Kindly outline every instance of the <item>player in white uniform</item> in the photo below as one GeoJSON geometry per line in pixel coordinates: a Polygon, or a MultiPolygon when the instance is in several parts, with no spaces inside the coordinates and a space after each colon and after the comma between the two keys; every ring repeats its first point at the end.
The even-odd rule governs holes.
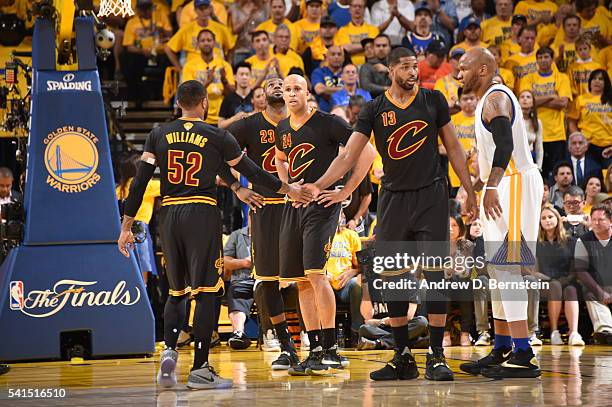
{"type": "Polygon", "coordinates": [[[535,265],[535,244],[537,240],[541,200],[543,193],[543,181],[531,156],[524,122],[518,100],[510,89],[492,81],[498,69],[492,54],[487,49],[475,48],[466,53],[459,62],[459,78],[463,83],[463,92],[476,93],[479,99],[476,111],[476,134],[480,177],[485,186],[481,214],[490,277],[498,283],[508,283],[508,289],[491,289],[493,314],[495,326],[495,346],[489,355],[475,362],[466,363],[459,366],[462,370],[472,374],[480,373],[487,377],[498,378],[524,377],[531,378],[540,376],[539,366],[529,343],[527,321],[527,292],[523,285],[521,268],[535,265]]]}

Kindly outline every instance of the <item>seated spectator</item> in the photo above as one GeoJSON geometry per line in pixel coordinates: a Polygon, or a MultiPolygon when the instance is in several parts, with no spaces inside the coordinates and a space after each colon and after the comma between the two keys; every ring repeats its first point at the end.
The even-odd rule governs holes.
{"type": "Polygon", "coordinates": [[[364,90],[370,93],[373,98],[385,92],[389,87],[391,83],[387,61],[387,58],[391,50],[391,46],[389,38],[384,34],[380,34],[373,40],[374,54],[374,58],[370,59],[360,68],[359,75],[359,83],[364,90]]]}
{"type": "Polygon", "coordinates": [[[564,202],[564,206],[563,206],[565,213],[563,225],[568,236],[574,238],[578,238],[589,230],[589,216],[582,211],[585,203],[583,190],[579,186],[571,185],[566,191],[563,196],[564,202]]]}
{"type": "Polygon", "coordinates": [[[236,84],[236,89],[224,97],[221,106],[219,114],[219,128],[226,128],[236,121],[249,115],[254,110],[251,100],[252,87],[250,87],[251,77],[251,71],[250,64],[243,62],[235,66],[234,73],[236,84]]]}
{"type": "Polygon", "coordinates": [[[392,45],[400,45],[407,32],[412,30],[415,15],[413,3],[409,0],[379,0],[371,6],[371,15],[372,19],[371,23],[377,27],[381,33],[387,35],[392,45]]]}
{"type": "Polygon", "coordinates": [[[547,47],[542,47],[537,52],[537,72],[531,73],[523,77],[520,81],[520,90],[531,90],[535,97],[535,104],[538,113],[538,117],[544,125],[542,135],[544,152],[542,168],[544,174],[548,175],[556,163],[564,158],[566,146],[565,110],[572,98],[571,90],[568,76],[553,68],[554,51],[547,47]]]}
{"type": "Polygon", "coordinates": [[[210,124],[217,125],[219,120],[219,114],[224,95],[230,95],[235,89],[235,82],[232,70],[231,65],[220,57],[214,54],[215,38],[215,34],[211,31],[207,29],[203,29],[198,36],[198,44],[200,51],[200,58],[187,62],[183,69],[182,76],[182,81],[194,80],[198,80],[206,87],[208,96],[208,113],[205,121],[210,124]]]}
{"type": "Polygon", "coordinates": [[[535,98],[531,90],[525,90],[519,93],[519,103],[521,107],[529,144],[534,161],[540,170],[542,169],[543,153],[542,123],[538,117],[535,107],[535,98]]]}
{"type": "Polygon", "coordinates": [[[366,9],[366,0],[351,0],[350,7],[351,19],[350,23],[340,28],[337,33],[334,41],[345,50],[350,56],[353,64],[360,66],[365,63],[365,58],[361,41],[366,38],[375,38],[379,33],[378,28],[365,22],[364,19],[364,13],[366,9]]]}
{"type": "Polygon", "coordinates": [[[298,54],[302,55],[312,42],[319,34],[320,30],[320,25],[322,13],[322,0],[306,0],[306,16],[303,18],[295,22],[293,26],[293,32],[297,37],[297,50],[298,54]]]}
{"type": "Polygon", "coordinates": [[[348,106],[349,100],[351,96],[360,95],[366,100],[366,102],[372,99],[371,95],[366,91],[358,87],[358,78],[357,67],[351,63],[343,67],[341,76],[342,84],[342,89],[333,94],[330,101],[332,108],[339,106],[344,107],[348,106]]]}
{"type": "Polygon", "coordinates": [[[314,70],[311,76],[312,85],[315,93],[317,102],[321,111],[328,112],[331,110],[331,96],[336,92],[342,90],[342,83],[341,78],[342,66],[344,59],[344,51],[338,46],[335,45],[327,49],[326,60],[326,64],[314,70]]]}
{"type": "Polygon", "coordinates": [[[513,4],[511,0],[495,0],[495,15],[490,18],[480,19],[481,23],[482,35],[481,40],[490,46],[501,46],[502,43],[512,37],[512,24],[513,4]]]}
{"type": "Polygon", "coordinates": [[[586,138],[581,132],[577,131],[570,134],[568,138],[568,150],[574,176],[574,180],[573,184],[581,186],[583,185],[586,178],[592,175],[597,176],[601,176],[601,165],[586,155],[589,145],[589,144],[586,138]]]}
{"type": "Polygon", "coordinates": [[[611,156],[604,157],[603,151],[612,145],[612,87],[608,73],[602,69],[596,69],[589,75],[588,84],[589,91],[577,98],[572,109],[569,114],[569,127],[570,131],[581,131],[589,142],[588,155],[603,167],[607,166],[611,156]]]}
{"type": "MultiPolygon", "coordinates": [[[[521,90],[521,81],[529,74],[537,72],[536,53],[535,49],[536,29],[531,26],[523,26],[518,32],[518,36],[517,40],[520,48],[517,52],[504,57],[504,49],[502,46],[502,61],[504,61],[504,68],[511,70],[515,79],[515,92],[521,90]]],[[[509,44],[506,44],[506,48],[508,48],[509,44]]],[[[517,25],[522,23],[518,22],[517,25]]],[[[509,52],[513,51],[505,51],[509,52]]]]}
{"type": "Polygon", "coordinates": [[[310,76],[314,69],[318,68],[325,58],[328,48],[334,45],[338,45],[334,41],[335,35],[338,29],[333,19],[328,16],[324,16],[321,20],[319,33],[312,41],[302,56],[305,66],[305,72],[310,76]]]}
{"type": "Polygon", "coordinates": [[[546,291],[548,303],[548,311],[551,333],[551,345],[560,345],[564,344],[557,327],[563,301],[565,301],[565,314],[569,327],[569,334],[568,345],[573,346],[584,346],[584,342],[578,331],[579,306],[575,278],[572,267],[574,240],[566,235],[561,216],[549,203],[542,210],[540,217],[540,224],[536,254],[537,262],[537,272],[543,280],[547,280],[551,287],[546,291]]]}
{"type": "Polygon", "coordinates": [[[273,36],[277,29],[281,24],[285,25],[291,32],[290,48],[294,50],[294,51],[298,49],[298,35],[293,32],[293,25],[291,21],[286,18],[287,11],[287,7],[284,0],[270,0],[270,18],[257,26],[255,31],[266,31],[270,37],[273,36]]]}
{"type": "Polygon", "coordinates": [[[594,46],[598,50],[602,49],[611,44],[612,40],[612,27],[605,7],[598,7],[598,0],[576,0],[575,5],[577,14],[581,17],[582,23],[582,32],[592,37],[594,46]]]}
{"type": "Polygon", "coordinates": [[[5,167],[0,167],[0,205],[6,204],[14,202],[22,202],[23,198],[21,193],[14,189],[13,188],[14,177],[12,172],[9,168],[5,167]]]}
{"type": "Polygon", "coordinates": [[[233,34],[237,37],[234,50],[234,64],[238,64],[253,54],[251,49],[253,34],[260,32],[255,28],[268,19],[268,9],[264,4],[264,0],[238,0],[229,6],[228,11],[233,34]]]}
{"type": "Polygon", "coordinates": [[[272,54],[268,34],[264,31],[257,31],[252,34],[252,46],[255,51],[255,54],[245,60],[251,65],[251,70],[253,89],[260,87],[263,83],[265,79],[272,78],[283,78],[278,59],[272,54]]]}
{"type": "Polygon", "coordinates": [[[451,50],[449,57],[449,64],[452,69],[450,73],[439,79],[435,82],[434,89],[440,91],[445,97],[448,103],[451,115],[458,113],[461,109],[459,101],[459,89],[463,87],[457,78],[459,73],[458,64],[460,58],[465,53],[463,49],[457,49],[451,50]]]}
{"type": "Polygon", "coordinates": [[[288,26],[282,24],[277,27],[273,37],[273,55],[278,61],[278,62],[282,77],[288,76],[289,72],[292,68],[298,68],[304,72],[304,64],[301,56],[297,54],[294,50],[290,49],[290,45],[292,36],[292,32],[288,26]]]}
{"type": "Polygon", "coordinates": [[[575,268],[578,279],[582,284],[587,307],[594,331],[593,336],[597,343],[612,345],[612,317],[609,305],[612,301],[612,285],[610,267],[612,260],[611,240],[612,236],[612,210],[609,206],[599,205],[593,208],[591,212],[591,224],[592,230],[579,238],[576,244],[575,255],[575,268]]]}
{"type": "Polygon", "coordinates": [[[346,219],[343,214],[340,217],[340,222],[333,240],[328,260],[326,264],[327,276],[336,295],[336,300],[341,303],[349,304],[351,317],[351,337],[356,346],[359,335],[358,331],[364,320],[360,310],[362,297],[361,280],[356,277],[359,273],[356,255],[357,252],[361,250],[361,242],[358,234],[354,231],[346,227],[346,219]]]}
{"type": "Polygon", "coordinates": [[[198,59],[200,55],[200,50],[198,46],[198,36],[201,30],[207,29],[213,33],[215,38],[215,54],[221,58],[228,53],[234,44],[229,31],[226,26],[211,19],[213,8],[210,0],[194,0],[195,10],[197,16],[196,20],[189,23],[180,28],[169,41],[165,48],[165,53],[174,67],[181,72],[182,65],[194,59],[198,59]],[[186,53],[186,57],[185,62],[181,63],[177,54],[182,51],[186,53]]]}
{"type": "MultiPolygon", "coordinates": [[[[172,28],[167,16],[156,17],[153,12],[153,4],[151,0],[137,0],[136,15],[130,18],[126,24],[122,43],[124,48],[122,56],[121,54],[123,74],[126,79],[128,90],[128,99],[136,101],[139,106],[148,98],[147,87],[143,86],[142,78],[146,67],[151,63],[157,65],[162,73],[168,60],[162,59],[164,44],[170,36],[172,28]]],[[[157,91],[160,93],[161,85],[157,91]]]]}
{"type": "Polygon", "coordinates": [[[418,61],[425,58],[425,53],[430,42],[436,39],[441,39],[440,35],[434,34],[432,31],[433,19],[433,13],[427,2],[421,2],[415,9],[414,29],[406,34],[402,41],[401,45],[411,49],[416,53],[418,61]]]}
{"type": "MultiPolygon", "coordinates": [[[[464,40],[452,47],[450,51],[451,55],[454,50],[462,49],[464,53],[475,47],[484,47],[487,45],[480,41],[481,33],[481,29],[480,20],[475,17],[466,17],[461,23],[459,27],[459,32],[463,35],[464,40]]],[[[480,1],[482,0],[475,0],[480,1]]]]}
{"type": "Polygon", "coordinates": [[[555,53],[556,57],[555,63],[560,71],[567,72],[568,67],[576,60],[577,41],[580,34],[580,27],[581,21],[579,17],[573,14],[569,14],[563,18],[563,36],[559,36],[559,39],[554,41],[551,46],[555,53]]]}
{"type": "Polygon", "coordinates": [[[580,95],[589,93],[588,80],[592,71],[599,69],[604,69],[603,65],[591,58],[591,49],[592,47],[589,39],[585,36],[579,36],[575,43],[576,51],[576,58],[572,63],[568,65],[567,73],[570,80],[570,84],[574,98],[580,95]]]}
{"type": "Polygon", "coordinates": [[[250,314],[250,311],[254,302],[253,292],[255,281],[251,274],[253,266],[251,256],[251,243],[250,220],[249,225],[241,229],[232,232],[224,247],[223,255],[225,280],[229,276],[230,285],[227,293],[228,309],[229,316],[232,326],[232,334],[228,342],[229,347],[236,350],[241,349],[246,349],[251,345],[251,341],[244,332],[245,323],[250,314]]]}
{"type": "Polygon", "coordinates": [[[433,40],[428,45],[426,51],[426,57],[418,63],[418,76],[420,86],[427,89],[433,89],[437,80],[452,72],[452,66],[445,60],[447,52],[446,44],[438,40],[433,40]]]}
{"type": "Polygon", "coordinates": [[[562,210],[564,201],[562,196],[573,183],[574,178],[571,164],[567,162],[561,162],[556,165],[553,171],[553,173],[555,184],[551,188],[549,194],[549,202],[555,207],[562,210]]]}
{"type": "Polygon", "coordinates": [[[582,186],[583,190],[585,193],[585,204],[583,208],[583,213],[589,214],[593,206],[597,205],[597,196],[604,192],[603,196],[607,191],[605,187],[602,182],[601,176],[597,175],[592,175],[585,178],[586,180],[582,186]]]}

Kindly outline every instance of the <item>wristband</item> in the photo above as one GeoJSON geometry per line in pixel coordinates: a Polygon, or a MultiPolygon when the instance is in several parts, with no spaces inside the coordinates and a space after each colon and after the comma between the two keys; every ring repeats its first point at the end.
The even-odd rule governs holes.
{"type": "Polygon", "coordinates": [[[485,188],[483,189],[488,190],[498,190],[498,188],[496,185],[495,187],[491,186],[485,186],[485,188]]]}

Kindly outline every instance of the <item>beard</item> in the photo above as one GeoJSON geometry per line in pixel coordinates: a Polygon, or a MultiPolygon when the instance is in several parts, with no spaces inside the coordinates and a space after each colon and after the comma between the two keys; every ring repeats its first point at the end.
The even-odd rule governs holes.
{"type": "Polygon", "coordinates": [[[267,103],[271,105],[284,105],[285,103],[284,99],[282,95],[278,97],[277,97],[273,95],[270,95],[266,97],[267,103]]]}
{"type": "Polygon", "coordinates": [[[398,85],[402,88],[409,91],[413,89],[416,83],[416,81],[409,81],[408,79],[404,80],[398,79],[397,82],[398,85]]]}

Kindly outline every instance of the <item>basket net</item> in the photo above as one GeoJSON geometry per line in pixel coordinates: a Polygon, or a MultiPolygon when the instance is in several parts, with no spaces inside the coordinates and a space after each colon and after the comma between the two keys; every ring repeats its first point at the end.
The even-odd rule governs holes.
{"type": "Polygon", "coordinates": [[[131,5],[131,0],[101,0],[100,9],[98,13],[98,17],[104,17],[112,15],[124,17],[128,17],[134,15],[131,5]]]}

